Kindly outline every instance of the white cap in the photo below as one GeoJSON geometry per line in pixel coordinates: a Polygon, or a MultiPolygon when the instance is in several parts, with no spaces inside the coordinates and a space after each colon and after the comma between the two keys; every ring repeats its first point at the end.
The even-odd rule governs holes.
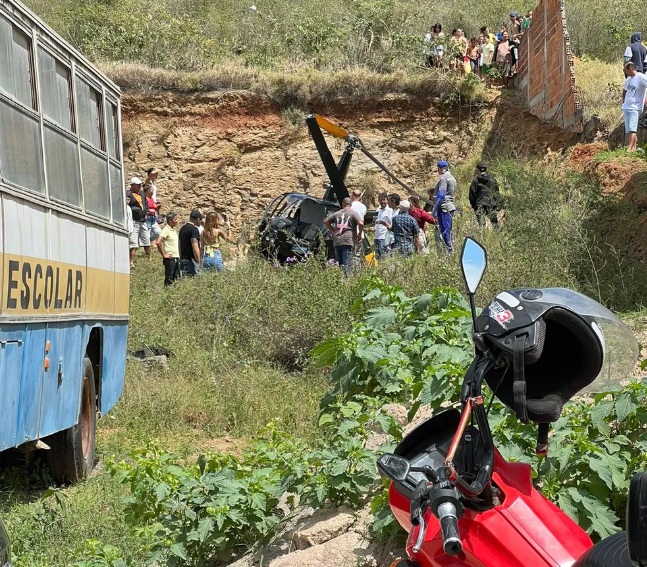
{"type": "Polygon", "coordinates": [[[407,200],[402,200],[399,205],[399,208],[402,210],[409,210],[410,208],[410,202],[407,200]]]}
{"type": "Polygon", "coordinates": [[[130,181],[131,186],[133,184],[141,185],[142,184],[142,180],[140,178],[136,177],[132,177],[130,181]]]}

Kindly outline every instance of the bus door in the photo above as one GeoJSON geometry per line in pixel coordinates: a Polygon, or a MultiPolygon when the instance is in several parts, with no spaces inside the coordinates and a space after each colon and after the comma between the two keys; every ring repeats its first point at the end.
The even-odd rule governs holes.
{"type": "Polygon", "coordinates": [[[78,322],[69,321],[57,323],[49,323],[47,330],[47,339],[50,345],[49,360],[49,367],[44,374],[40,420],[39,438],[71,427],[78,422],[83,366],[83,355],[86,347],[82,343],[83,325],[78,322]]]}
{"type": "Polygon", "coordinates": [[[27,441],[37,439],[40,413],[42,385],[46,356],[46,323],[29,323],[24,326],[24,355],[22,361],[22,365],[20,381],[19,405],[16,446],[27,441]]]}
{"type": "MultiPolygon", "coordinates": [[[[2,450],[16,446],[18,417],[20,405],[19,403],[21,382],[21,377],[24,348],[24,327],[17,325],[14,328],[1,328],[0,333],[0,449],[2,450]]],[[[40,400],[40,395],[35,398],[40,400]]]]}

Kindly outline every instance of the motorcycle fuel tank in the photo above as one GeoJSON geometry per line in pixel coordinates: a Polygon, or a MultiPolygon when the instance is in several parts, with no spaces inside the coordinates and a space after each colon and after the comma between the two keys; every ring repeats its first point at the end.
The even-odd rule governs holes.
{"type": "Polygon", "coordinates": [[[422,567],[569,567],[593,544],[588,535],[572,519],[544,497],[532,486],[530,465],[506,462],[500,454],[496,452],[493,480],[503,494],[501,504],[485,512],[479,512],[467,509],[459,523],[460,536],[463,544],[463,550],[458,556],[450,557],[443,550],[442,537],[438,520],[427,510],[426,517],[428,526],[424,543],[419,553],[413,555],[412,548],[418,536],[418,527],[412,528],[409,513],[410,501],[391,484],[389,499],[392,510],[397,520],[409,533],[407,552],[410,558],[422,567]]]}

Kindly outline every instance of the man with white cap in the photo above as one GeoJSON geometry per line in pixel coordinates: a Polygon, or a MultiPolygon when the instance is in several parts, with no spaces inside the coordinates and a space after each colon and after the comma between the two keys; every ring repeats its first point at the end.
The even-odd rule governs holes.
{"type": "Polygon", "coordinates": [[[134,228],[134,234],[136,235],[139,246],[144,248],[146,254],[149,259],[151,258],[150,233],[150,229],[146,220],[148,209],[147,199],[145,193],[142,188],[142,183],[141,179],[137,177],[133,177],[130,181],[132,196],[130,203],[132,213],[134,228]]]}
{"type": "Polygon", "coordinates": [[[420,229],[418,223],[409,213],[410,207],[410,203],[406,199],[399,202],[399,214],[392,219],[390,229],[393,233],[394,240],[392,250],[408,256],[420,251],[419,233],[420,229]]]}
{"type": "Polygon", "coordinates": [[[439,177],[433,192],[433,202],[434,202],[432,215],[438,219],[438,226],[442,240],[448,252],[453,254],[453,237],[452,233],[453,225],[453,216],[456,209],[455,203],[455,199],[457,188],[457,181],[449,170],[449,165],[447,161],[442,160],[437,162],[437,168],[439,177]]]}

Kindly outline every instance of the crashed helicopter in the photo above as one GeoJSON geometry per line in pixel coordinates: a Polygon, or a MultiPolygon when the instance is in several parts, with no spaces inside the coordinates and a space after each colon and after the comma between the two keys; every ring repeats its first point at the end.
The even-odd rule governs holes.
{"type": "MultiPolygon", "coordinates": [[[[366,148],[358,137],[323,117],[315,114],[311,114],[305,117],[305,121],[329,179],[323,198],[318,198],[302,193],[285,193],[273,199],[267,206],[258,224],[258,244],[260,253],[265,257],[282,263],[302,260],[310,255],[319,253],[323,249],[328,260],[334,258],[332,236],[323,224],[328,216],[341,208],[342,200],[350,196],[345,181],[353,154],[356,149],[360,151],[373,162],[393,181],[406,190],[408,194],[416,194],[411,188],[399,179],[370,152],[366,148]],[[346,142],[346,146],[337,164],[328,147],[322,130],[346,142]]],[[[375,260],[371,244],[365,236],[362,245],[366,263],[374,264],[375,260]]],[[[373,222],[375,214],[368,211],[365,217],[365,227],[373,222]]],[[[422,202],[431,203],[428,199],[421,196],[422,202]]]]}

